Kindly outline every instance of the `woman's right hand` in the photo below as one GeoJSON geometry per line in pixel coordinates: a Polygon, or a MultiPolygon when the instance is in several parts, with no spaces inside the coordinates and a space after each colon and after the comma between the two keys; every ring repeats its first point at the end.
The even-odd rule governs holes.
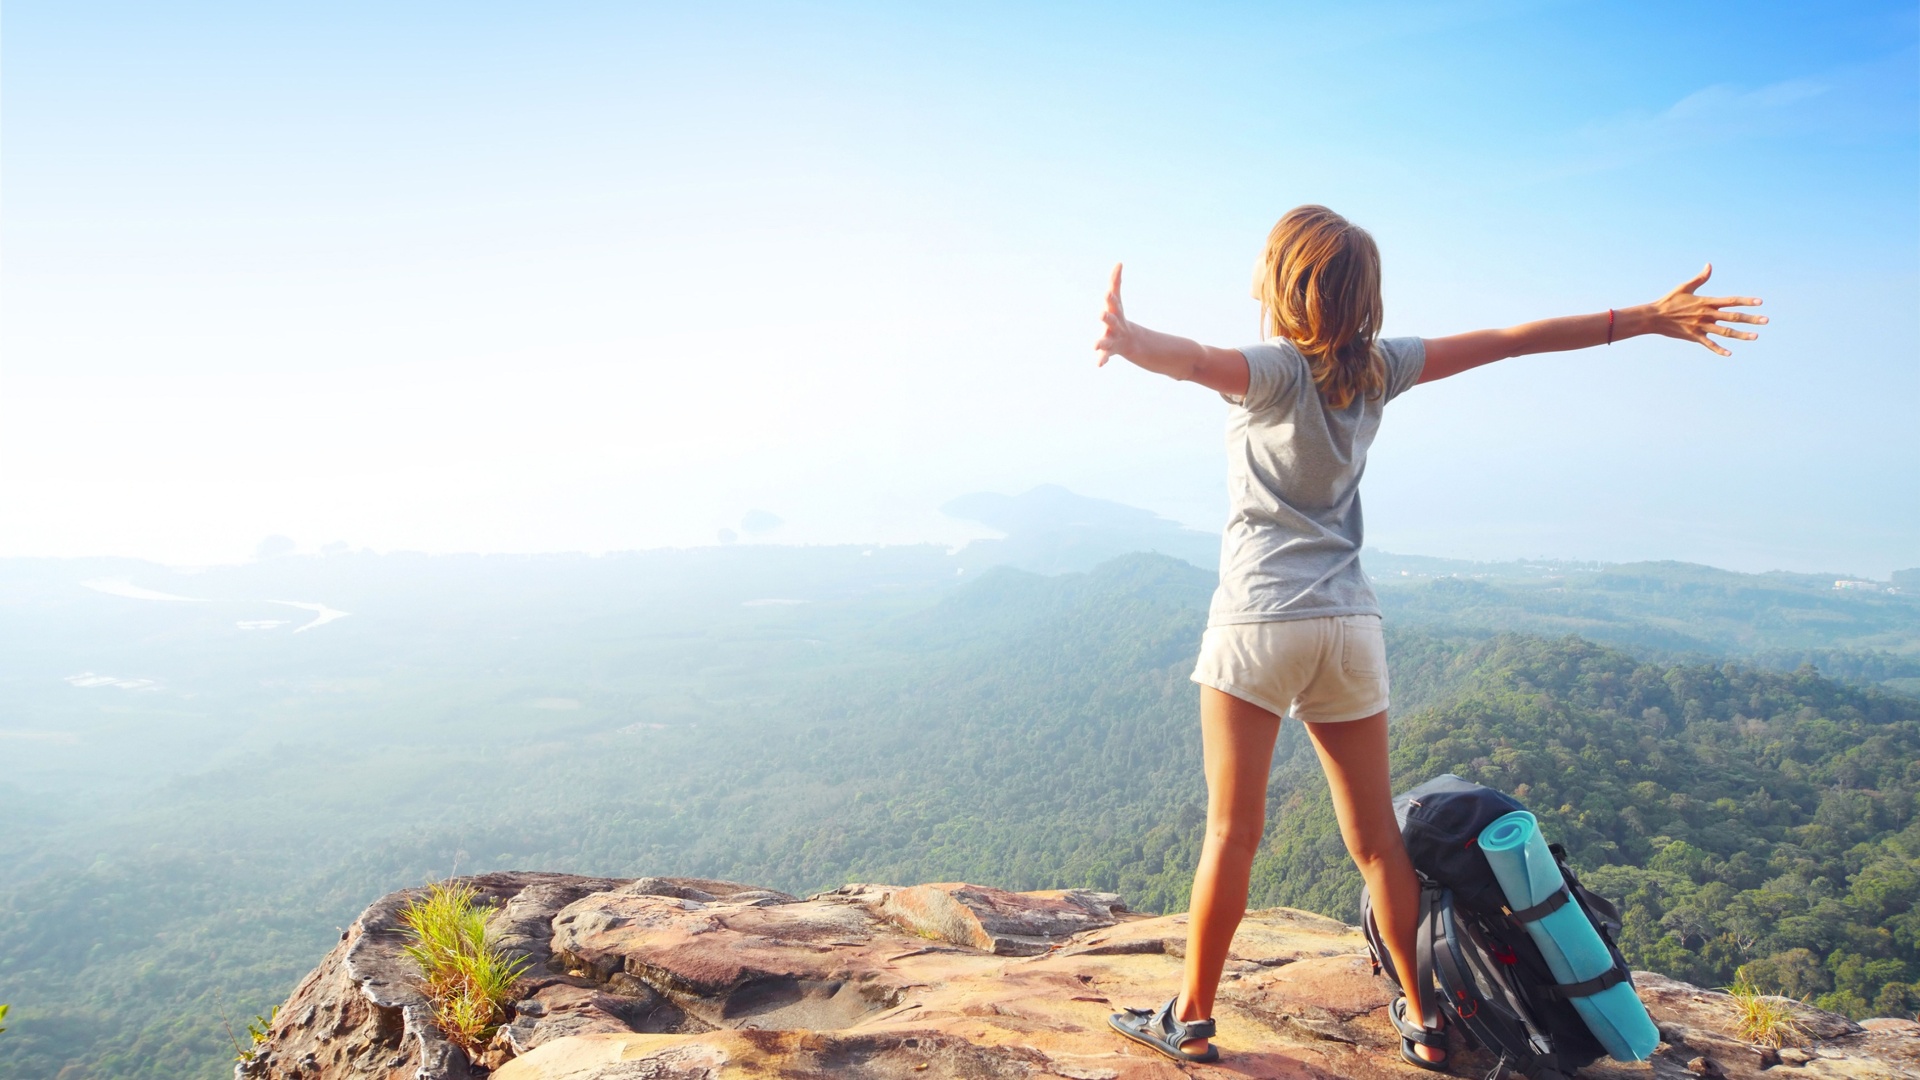
{"type": "Polygon", "coordinates": [[[1631,330],[1636,333],[1656,334],[1696,342],[1723,356],[1731,356],[1730,351],[1710,339],[1709,334],[1739,340],[1754,340],[1758,333],[1720,325],[1725,322],[1765,325],[1768,317],[1723,309],[1730,307],[1760,306],[1763,300],[1753,297],[1701,297],[1694,292],[1711,277],[1712,267],[1709,262],[1694,278],[1678,286],[1657,300],[1634,311],[1633,315],[1640,324],[1631,330]]]}
{"type": "Polygon", "coordinates": [[[1117,263],[1113,270],[1103,312],[1101,334],[1095,345],[1100,367],[1115,355],[1123,357],[1138,367],[1184,381],[1193,381],[1223,394],[1237,397],[1246,395],[1251,377],[1245,356],[1239,350],[1212,348],[1187,339],[1155,331],[1126,320],[1121,300],[1122,265],[1117,263]]]}
{"type": "Polygon", "coordinates": [[[1134,327],[1125,318],[1121,298],[1122,264],[1117,263],[1112,272],[1102,318],[1101,336],[1095,346],[1099,366],[1103,366],[1114,355],[1128,356],[1134,336],[1134,327]]]}

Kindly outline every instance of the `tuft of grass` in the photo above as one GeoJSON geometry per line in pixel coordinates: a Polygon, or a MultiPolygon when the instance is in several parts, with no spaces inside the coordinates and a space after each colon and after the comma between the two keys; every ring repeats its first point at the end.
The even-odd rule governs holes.
{"type": "Polygon", "coordinates": [[[1726,990],[1733,997],[1736,1009],[1735,1033],[1742,1039],[1759,1045],[1777,1048],[1805,1043],[1810,1034],[1794,1020],[1789,1001],[1780,997],[1762,994],[1752,983],[1742,977],[1726,990]]]}
{"type": "Polygon", "coordinates": [[[252,1060],[260,1046],[268,1040],[272,1024],[277,1017],[280,1006],[276,1004],[271,1007],[267,1013],[257,1015],[247,1023],[246,1028],[249,1038],[249,1042],[243,1053],[241,1060],[252,1060]]]}
{"type": "Polygon", "coordinates": [[[487,940],[486,929],[495,910],[479,903],[477,890],[466,884],[433,883],[425,896],[404,908],[399,917],[412,943],[402,951],[421,968],[424,991],[434,1007],[434,1020],[450,1042],[475,1056],[488,1042],[505,1016],[504,1005],[511,999],[525,969],[527,958],[510,956],[496,944],[487,940]]]}
{"type": "Polygon", "coordinates": [[[280,1006],[274,1004],[266,1014],[258,1014],[245,1025],[249,1040],[243,1045],[234,1033],[231,1024],[222,1004],[221,1017],[234,1051],[234,1061],[239,1062],[254,1061],[260,1046],[268,1040],[272,1023],[277,1016],[280,1006]]]}

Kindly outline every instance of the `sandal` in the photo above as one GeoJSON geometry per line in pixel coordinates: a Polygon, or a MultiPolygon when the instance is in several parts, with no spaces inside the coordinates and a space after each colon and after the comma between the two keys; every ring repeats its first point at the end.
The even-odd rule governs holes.
{"type": "Polygon", "coordinates": [[[1210,1044],[1205,1052],[1196,1054],[1185,1051],[1181,1044],[1194,1039],[1213,1039],[1216,1025],[1212,1018],[1184,1023],[1173,1016],[1178,1000],[1177,996],[1157,1010],[1127,1008],[1124,1012],[1109,1015],[1109,1025],[1127,1037],[1148,1046],[1177,1061],[1201,1063],[1210,1063],[1219,1060],[1218,1049],[1210,1044]]]}
{"type": "Polygon", "coordinates": [[[1416,1044],[1443,1051],[1447,1050],[1446,1025],[1443,1016],[1438,1027],[1430,1029],[1406,1018],[1405,1013],[1407,1000],[1404,995],[1393,1000],[1389,1009],[1389,1018],[1400,1036],[1401,1052],[1404,1059],[1411,1064],[1430,1071],[1443,1072],[1448,1070],[1448,1060],[1434,1061],[1421,1057],[1414,1048],[1416,1044]]]}

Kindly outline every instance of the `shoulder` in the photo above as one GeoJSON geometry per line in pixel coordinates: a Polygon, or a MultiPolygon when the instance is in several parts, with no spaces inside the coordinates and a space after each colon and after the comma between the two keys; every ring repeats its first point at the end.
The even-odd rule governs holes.
{"type": "Polygon", "coordinates": [[[1247,394],[1239,398],[1223,395],[1229,402],[1252,411],[1260,411],[1277,407],[1287,402],[1307,377],[1307,362],[1292,343],[1283,338],[1276,337],[1260,343],[1238,348],[1248,363],[1249,383],[1247,394]]]}
{"type": "Polygon", "coordinates": [[[1418,383],[1425,364],[1426,351],[1424,339],[1418,337],[1378,338],[1376,346],[1385,367],[1385,400],[1389,401],[1418,383]]]}
{"type": "Polygon", "coordinates": [[[1417,360],[1424,358],[1425,348],[1425,340],[1419,337],[1378,338],[1375,345],[1389,361],[1410,359],[1417,360]]]}

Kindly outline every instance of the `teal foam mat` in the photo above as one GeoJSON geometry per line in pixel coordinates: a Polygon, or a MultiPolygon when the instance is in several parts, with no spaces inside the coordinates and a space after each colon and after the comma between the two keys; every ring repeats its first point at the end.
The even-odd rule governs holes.
{"type": "MultiPolygon", "coordinates": [[[[1479,834],[1479,843],[1512,909],[1518,911],[1541,903],[1564,886],[1564,880],[1532,813],[1516,810],[1497,819],[1479,834]]],[[[1543,918],[1524,924],[1558,982],[1569,985],[1599,976],[1612,967],[1613,959],[1608,947],[1577,904],[1568,904],[1543,918]]],[[[1620,983],[1593,995],[1571,999],[1574,1007],[1613,1059],[1623,1061],[1647,1060],[1659,1042],[1659,1032],[1629,983],[1620,983]]]]}

